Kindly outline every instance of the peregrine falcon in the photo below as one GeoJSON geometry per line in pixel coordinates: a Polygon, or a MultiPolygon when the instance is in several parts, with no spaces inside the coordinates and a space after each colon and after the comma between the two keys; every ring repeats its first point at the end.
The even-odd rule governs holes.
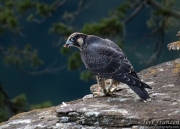
{"type": "Polygon", "coordinates": [[[126,84],[143,100],[150,98],[149,94],[147,92],[144,88],[147,88],[152,89],[150,86],[140,80],[128,59],[127,58],[125,54],[119,46],[110,40],[108,39],[104,39],[94,35],[89,35],[81,33],[75,32],[68,37],[67,42],[63,46],[68,48],[72,46],[77,47],[80,51],[81,58],[86,68],[87,68],[96,75],[97,81],[99,85],[100,89],[98,92],[94,93],[93,94],[101,96],[105,96],[108,94],[113,83],[113,81],[116,81],[121,82],[126,84]],[[111,79],[112,81],[109,87],[105,89],[105,85],[104,83],[105,79],[111,79]]]}

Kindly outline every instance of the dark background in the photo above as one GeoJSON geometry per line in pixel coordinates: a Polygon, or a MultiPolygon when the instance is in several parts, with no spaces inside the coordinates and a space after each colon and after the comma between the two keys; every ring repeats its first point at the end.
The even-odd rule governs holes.
{"type": "MultiPolygon", "coordinates": [[[[73,11],[77,9],[77,2],[74,0],[70,0],[65,3],[61,8],[62,9],[56,11],[51,17],[46,19],[45,22],[39,24],[35,23],[27,23],[25,19],[21,19],[21,24],[23,24],[24,28],[23,32],[24,36],[20,36],[16,34],[13,34],[8,31],[2,35],[0,39],[0,43],[4,43],[7,47],[12,44],[18,45],[18,46],[23,48],[25,44],[30,43],[34,48],[38,49],[39,55],[43,60],[46,64],[50,63],[56,59],[59,66],[64,66],[61,71],[55,74],[47,74],[35,76],[24,74],[14,67],[10,65],[6,66],[3,62],[3,58],[0,56],[0,81],[3,87],[6,91],[8,95],[12,98],[22,93],[25,93],[29,103],[34,104],[49,100],[55,105],[61,104],[63,102],[74,100],[82,97],[90,93],[89,89],[92,84],[96,83],[95,79],[87,82],[80,80],[79,74],[85,67],[82,69],[71,71],[67,71],[67,65],[68,55],[63,55],[59,52],[60,47],[53,47],[52,43],[56,43],[59,39],[59,36],[49,33],[48,30],[53,23],[63,20],[60,17],[66,10],[73,11]]],[[[126,40],[123,48],[128,58],[131,62],[137,72],[142,70],[147,67],[142,64],[140,59],[136,56],[134,50],[131,50],[132,44],[139,40],[148,30],[146,26],[146,21],[150,14],[148,8],[146,8],[133,20],[135,21],[129,23],[127,27],[127,40],[126,40]]],[[[103,17],[107,16],[110,10],[114,9],[124,1],[111,0],[111,1],[98,0],[90,7],[86,10],[81,13],[73,23],[73,25],[78,27],[82,27],[84,23],[89,22],[93,22],[97,21],[103,17]]],[[[174,28],[170,29],[165,35],[165,43],[160,57],[157,63],[173,60],[180,57],[180,52],[176,51],[169,51],[167,48],[167,44],[174,41],[176,41],[179,39],[175,36],[179,29],[180,25],[179,24],[174,28]]],[[[152,41],[146,41],[139,46],[136,50],[143,55],[148,59],[152,54],[152,41]]],[[[74,48],[73,47],[74,51],[79,51],[74,48]]]]}

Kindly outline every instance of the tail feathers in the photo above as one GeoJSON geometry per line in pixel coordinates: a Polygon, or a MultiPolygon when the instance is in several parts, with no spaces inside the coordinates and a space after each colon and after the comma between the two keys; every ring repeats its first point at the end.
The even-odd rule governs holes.
{"type": "Polygon", "coordinates": [[[137,87],[144,88],[152,89],[152,87],[151,87],[143,82],[142,82],[138,79],[134,77],[130,76],[132,75],[124,74],[120,74],[112,76],[113,79],[120,82],[125,83],[125,84],[137,87]]]}
{"type": "Polygon", "coordinates": [[[127,84],[141,99],[145,100],[151,97],[149,95],[147,92],[144,88],[148,88],[151,89],[153,88],[148,85],[142,82],[138,79],[137,78],[127,74],[120,74],[112,76],[113,79],[120,82],[127,84]]]}
{"type": "Polygon", "coordinates": [[[150,97],[146,90],[143,88],[136,87],[134,86],[128,85],[139,97],[143,100],[149,99],[150,97]]]}
{"type": "Polygon", "coordinates": [[[140,80],[136,72],[134,71],[128,74],[129,75],[135,78],[140,80]]]}

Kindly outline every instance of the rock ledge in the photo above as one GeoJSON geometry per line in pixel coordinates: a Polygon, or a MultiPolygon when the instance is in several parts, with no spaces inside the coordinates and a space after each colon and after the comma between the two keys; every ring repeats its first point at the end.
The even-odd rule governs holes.
{"type": "MultiPolygon", "coordinates": [[[[151,67],[140,72],[139,75],[143,81],[149,84],[153,89],[148,91],[151,97],[151,101],[144,102],[138,99],[136,95],[124,84],[117,85],[120,89],[110,96],[104,97],[94,98],[90,95],[86,96],[82,99],[77,100],[61,104],[61,105],[45,109],[34,110],[29,112],[22,113],[12,117],[7,121],[0,124],[0,129],[72,129],[79,129],[83,128],[88,129],[100,129],[104,128],[108,129],[115,128],[129,128],[138,129],[140,128],[147,129],[155,127],[167,128],[166,125],[170,128],[179,128],[180,122],[180,59],[176,59],[176,60],[168,62],[163,63],[159,65],[151,67]]],[[[94,85],[90,88],[93,89],[97,87],[97,85],[94,85]]]]}

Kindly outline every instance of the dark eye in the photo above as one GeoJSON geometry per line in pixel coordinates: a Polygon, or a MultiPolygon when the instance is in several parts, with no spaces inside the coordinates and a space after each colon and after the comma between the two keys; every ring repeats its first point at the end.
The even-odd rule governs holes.
{"type": "Polygon", "coordinates": [[[75,41],[76,39],[76,37],[72,37],[71,40],[71,41],[75,41]]]}

